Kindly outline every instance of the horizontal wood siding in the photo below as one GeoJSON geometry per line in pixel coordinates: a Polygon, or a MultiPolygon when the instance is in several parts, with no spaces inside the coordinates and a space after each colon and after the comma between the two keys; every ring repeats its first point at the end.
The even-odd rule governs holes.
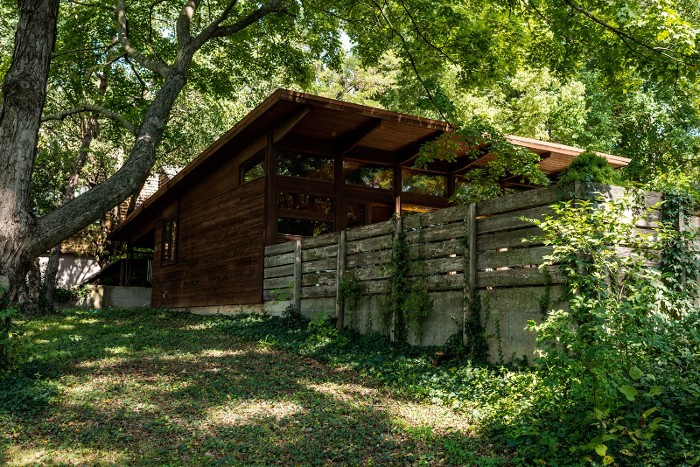
{"type": "MultiPolygon", "coordinates": [[[[196,190],[199,198],[212,195],[206,199],[197,199],[189,196],[187,207],[181,204],[178,219],[177,259],[174,264],[162,265],[157,257],[154,264],[153,306],[174,307],[257,304],[262,300],[264,244],[264,178],[225,191],[217,188],[211,192],[196,190]]],[[[155,238],[158,244],[160,231],[155,238]]],[[[274,270],[268,274],[280,274],[274,270]]]]}

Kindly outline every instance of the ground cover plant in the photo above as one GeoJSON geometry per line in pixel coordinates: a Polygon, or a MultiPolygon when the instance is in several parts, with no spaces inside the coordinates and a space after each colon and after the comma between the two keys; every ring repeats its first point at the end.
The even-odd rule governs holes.
{"type": "Polygon", "coordinates": [[[350,365],[327,365],[312,357],[344,340],[327,334],[325,325],[290,324],[286,321],[258,316],[232,318],[208,317],[159,310],[74,310],[22,324],[24,353],[16,373],[0,376],[0,464],[19,465],[50,464],[187,465],[292,465],[367,464],[393,465],[501,463],[503,459],[498,450],[474,435],[475,429],[466,418],[441,405],[413,400],[360,374],[350,365]]]}

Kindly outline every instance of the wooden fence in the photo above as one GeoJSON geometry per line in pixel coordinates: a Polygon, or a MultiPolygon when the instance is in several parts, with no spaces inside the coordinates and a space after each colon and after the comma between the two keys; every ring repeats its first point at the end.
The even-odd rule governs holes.
{"type": "MultiPolygon", "coordinates": [[[[361,227],[340,232],[267,247],[265,251],[264,290],[265,309],[270,313],[281,313],[287,308],[311,317],[324,313],[341,317],[340,322],[363,332],[390,333],[391,329],[380,316],[381,301],[389,286],[389,264],[392,254],[392,241],[398,232],[403,232],[410,254],[409,278],[421,277],[434,301],[433,312],[420,331],[409,334],[410,343],[420,345],[442,345],[450,336],[464,332],[463,323],[471,311],[469,297],[478,297],[482,303],[481,322],[485,326],[490,361],[511,361],[515,358],[530,357],[534,348],[534,334],[523,330],[530,319],[540,320],[548,309],[560,305],[562,275],[556,267],[550,267],[547,274],[537,268],[552,249],[533,239],[540,229],[524,219],[540,219],[553,212],[551,205],[560,200],[589,197],[593,191],[615,199],[624,192],[620,187],[577,184],[566,188],[554,186],[481,202],[361,227]],[[359,285],[362,295],[359,305],[352,309],[344,306],[340,284],[350,279],[359,285]]],[[[659,218],[657,214],[637,224],[640,229],[651,229],[659,218]]],[[[648,193],[645,200],[650,207],[660,201],[660,195],[648,193]]]]}

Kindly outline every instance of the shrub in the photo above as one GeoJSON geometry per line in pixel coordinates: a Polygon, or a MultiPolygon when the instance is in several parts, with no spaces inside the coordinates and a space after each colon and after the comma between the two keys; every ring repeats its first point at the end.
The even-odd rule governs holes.
{"type": "Polygon", "coordinates": [[[559,179],[559,184],[569,184],[578,181],[594,183],[613,184],[620,184],[621,178],[619,174],[608,164],[607,160],[591,151],[586,150],[574,159],[566,170],[562,174],[559,179]]]}
{"type": "MultiPolygon", "coordinates": [[[[554,248],[545,265],[559,264],[565,276],[569,309],[552,311],[543,323],[530,326],[537,330],[540,358],[536,370],[550,389],[550,403],[542,405],[538,423],[550,432],[557,420],[566,421],[555,445],[567,443],[571,458],[563,461],[598,461],[606,465],[614,463],[669,464],[697,463],[700,459],[697,441],[700,437],[700,420],[687,414],[696,413],[700,400],[700,338],[698,309],[694,305],[695,294],[687,292],[698,274],[696,234],[677,232],[673,225],[661,225],[653,234],[643,233],[635,227],[636,220],[648,214],[637,201],[628,198],[620,200],[577,201],[575,207],[570,201],[555,206],[555,215],[536,223],[543,231],[542,241],[554,248]],[[659,259],[659,253],[685,265],[684,278],[676,266],[659,259]],[[630,219],[630,211],[638,214],[630,219]],[[685,287],[679,284],[691,280],[685,287]]],[[[553,449],[548,455],[561,458],[561,454],[553,449]]],[[[543,436],[530,433],[523,437],[543,436]]]]}

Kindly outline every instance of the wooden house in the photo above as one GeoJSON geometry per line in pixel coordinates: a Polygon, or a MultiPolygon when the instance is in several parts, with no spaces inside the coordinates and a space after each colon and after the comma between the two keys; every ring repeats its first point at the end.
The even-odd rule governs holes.
{"type": "MultiPolygon", "coordinates": [[[[488,161],[488,154],[476,160],[457,159],[455,163],[435,162],[424,171],[412,168],[420,146],[449,130],[442,122],[280,89],[275,92],[155,193],[114,230],[110,237],[136,247],[154,248],[152,292],[152,306],[223,312],[233,311],[239,306],[262,305],[264,247],[304,236],[312,236],[387,220],[397,213],[423,212],[448,206],[450,198],[465,172],[488,161]]],[[[513,143],[524,146],[541,156],[540,166],[547,174],[555,174],[565,169],[581,149],[523,138],[511,137],[513,143]]],[[[629,160],[620,157],[604,155],[613,167],[624,166],[629,160]]],[[[517,179],[504,179],[504,186],[526,189],[517,179]]]]}

